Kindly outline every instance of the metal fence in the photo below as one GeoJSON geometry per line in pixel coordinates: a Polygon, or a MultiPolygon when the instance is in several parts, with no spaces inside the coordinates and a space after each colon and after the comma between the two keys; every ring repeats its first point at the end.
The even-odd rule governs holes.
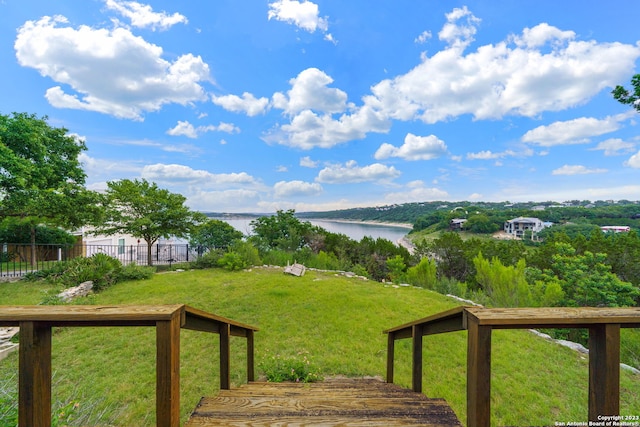
{"type": "MultiPolygon", "coordinates": [[[[21,277],[27,273],[49,268],[56,262],[70,260],[77,257],[89,257],[98,253],[103,253],[117,259],[124,265],[134,263],[140,265],[148,265],[148,245],[54,245],[38,244],[34,246],[27,244],[20,244],[0,243],[0,278],[10,278],[21,277]]],[[[151,246],[151,264],[156,265],[169,265],[176,263],[194,261],[203,253],[202,248],[191,246],[187,244],[156,244],[151,246]]]]}

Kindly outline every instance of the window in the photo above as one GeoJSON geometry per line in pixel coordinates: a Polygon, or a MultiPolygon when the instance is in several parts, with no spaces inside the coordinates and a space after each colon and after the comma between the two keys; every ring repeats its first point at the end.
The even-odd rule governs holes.
{"type": "Polygon", "coordinates": [[[118,240],[118,255],[123,255],[125,252],[125,240],[126,239],[122,238],[118,240]]]}

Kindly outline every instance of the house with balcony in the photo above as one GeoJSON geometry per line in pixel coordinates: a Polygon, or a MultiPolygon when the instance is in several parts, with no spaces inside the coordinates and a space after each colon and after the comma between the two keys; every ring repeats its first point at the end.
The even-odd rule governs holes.
{"type": "Polygon", "coordinates": [[[546,223],[537,218],[527,217],[519,217],[514,219],[506,221],[504,225],[504,231],[511,236],[523,239],[526,231],[531,230],[532,241],[538,232],[550,225],[550,223],[546,223]]]}

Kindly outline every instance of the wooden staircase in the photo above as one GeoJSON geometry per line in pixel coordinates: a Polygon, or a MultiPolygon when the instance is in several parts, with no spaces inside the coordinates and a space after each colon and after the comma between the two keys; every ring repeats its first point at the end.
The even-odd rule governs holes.
{"type": "Polygon", "coordinates": [[[223,390],[215,397],[203,397],[184,427],[223,426],[406,426],[461,426],[460,422],[445,400],[428,398],[424,395],[377,379],[359,379],[333,378],[317,383],[275,383],[255,382],[243,385],[235,389],[223,390]]]}

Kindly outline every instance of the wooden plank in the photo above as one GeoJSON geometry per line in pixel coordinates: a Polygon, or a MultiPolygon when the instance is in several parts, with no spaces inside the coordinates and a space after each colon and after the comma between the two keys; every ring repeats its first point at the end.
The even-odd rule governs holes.
{"type": "Polygon", "coordinates": [[[480,325],[490,325],[495,328],[508,327],[519,327],[524,326],[529,328],[542,327],[549,327],[553,324],[557,327],[580,327],[602,323],[614,323],[619,324],[623,327],[640,327],[640,307],[617,308],[595,307],[580,307],[576,308],[564,307],[532,308],[494,308],[466,307],[465,311],[470,315],[476,318],[480,325]]]}
{"type": "Polygon", "coordinates": [[[34,322],[23,322],[19,323],[20,331],[19,362],[19,427],[51,427],[51,340],[52,334],[51,327],[34,322]]]}
{"type": "Polygon", "coordinates": [[[407,331],[411,331],[412,326],[420,324],[435,323],[447,319],[451,318],[455,318],[460,319],[459,329],[457,330],[462,330],[462,312],[468,307],[460,306],[455,308],[411,322],[383,331],[382,333],[399,332],[403,330],[407,331]]]}
{"type": "Polygon", "coordinates": [[[239,426],[271,426],[275,425],[306,426],[406,426],[462,426],[447,403],[442,399],[430,399],[420,393],[415,393],[407,389],[375,379],[347,379],[339,378],[311,384],[293,383],[250,383],[235,389],[221,391],[217,397],[202,398],[185,427],[230,425],[239,426]]]}
{"type": "Polygon", "coordinates": [[[387,383],[393,383],[394,375],[394,369],[395,347],[395,333],[392,332],[387,334],[387,360],[386,375],[386,379],[387,383]]]}
{"type": "Polygon", "coordinates": [[[247,333],[247,381],[252,383],[255,379],[255,357],[254,334],[254,330],[248,330],[247,333]]]}
{"type": "Polygon", "coordinates": [[[156,347],[157,352],[156,369],[156,425],[160,427],[178,427],[180,423],[180,386],[179,382],[180,378],[180,330],[181,316],[177,313],[171,320],[167,321],[163,320],[157,322],[156,329],[156,347]]]}
{"type": "Polygon", "coordinates": [[[615,415],[620,415],[619,405],[620,395],[620,325],[614,324],[592,326],[589,331],[589,408],[588,413],[589,421],[599,421],[598,416],[615,415]]]}
{"type": "Polygon", "coordinates": [[[422,384],[423,360],[422,356],[423,352],[423,340],[422,325],[413,325],[412,330],[412,390],[418,393],[422,393],[422,384]]]}
{"type": "Polygon", "coordinates": [[[66,323],[73,322],[77,325],[84,323],[95,325],[107,324],[112,325],[116,322],[145,322],[144,325],[153,324],[154,320],[170,320],[175,312],[180,310],[185,306],[178,304],[172,305],[129,305],[107,306],[72,305],[48,306],[0,306],[0,326],[4,326],[9,323],[16,325],[21,321],[35,321],[48,322],[53,326],[62,326],[66,323]]]}
{"type": "Polygon", "coordinates": [[[230,389],[230,324],[225,324],[221,325],[219,334],[220,336],[219,342],[220,350],[220,389],[230,389]]]}
{"type": "Polygon", "coordinates": [[[474,320],[469,320],[467,325],[468,331],[467,366],[467,427],[490,427],[490,388],[491,366],[491,327],[485,326],[481,326],[474,320]]]}

